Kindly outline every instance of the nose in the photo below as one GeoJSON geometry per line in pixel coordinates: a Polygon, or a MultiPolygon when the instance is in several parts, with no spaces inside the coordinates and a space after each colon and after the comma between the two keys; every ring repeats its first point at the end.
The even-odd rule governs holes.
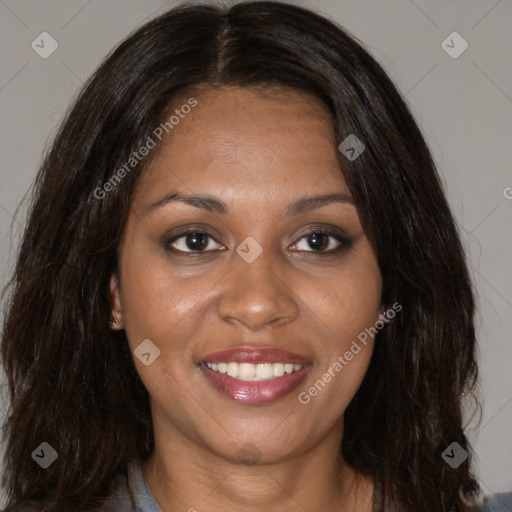
{"type": "Polygon", "coordinates": [[[294,293],[290,283],[286,281],[286,274],[278,270],[275,264],[273,269],[270,259],[270,251],[266,250],[254,262],[248,263],[237,255],[233,256],[235,259],[233,271],[228,273],[223,283],[223,287],[218,300],[218,314],[221,319],[227,322],[241,325],[246,329],[256,331],[271,326],[275,327],[294,320],[300,315],[300,309],[298,299],[294,293]]]}

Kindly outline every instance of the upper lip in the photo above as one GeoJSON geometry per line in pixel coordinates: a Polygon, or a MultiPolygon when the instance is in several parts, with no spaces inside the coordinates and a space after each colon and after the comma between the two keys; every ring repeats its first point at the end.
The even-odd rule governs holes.
{"type": "Polygon", "coordinates": [[[218,363],[223,362],[227,362],[250,363],[254,364],[263,363],[278,363],[276,362],[307,365],[311,362],[304,357],[297,354],[279,349],[269,348],[260,348],[239,347],[215,352],[205,357],[202,362],[218,363]]]}

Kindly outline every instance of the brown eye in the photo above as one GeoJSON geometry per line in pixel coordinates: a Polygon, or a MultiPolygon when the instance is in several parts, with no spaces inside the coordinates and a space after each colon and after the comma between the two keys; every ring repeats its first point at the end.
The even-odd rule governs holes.
{"type": "Polygon", "coordinates": [[[298,242],[294,244],[294,250],[298,251],[311,252],[321,254],[329,254],[336,253],[345,249],[349,249],[353,247],[354,243],[353,239],[333,230],[324,230],[326,229],[312,231],[303,236],[298,242]],[[305,240],[305,242],[301,246],[301,241],[305,240]]]}
{"type": "Polygon", "coordinates": [[[322,250],[320,251],[326,250],[329,245],[329,236],[323,233],[314,233],[307,236],[307,243],[313,248],[317,250],[322,250]]]}
{"type": "Polygon", "coordinates": [[[194,230],[182,233],[166,241],[165,245],[167,249],[177,252],[192,253],[199,253],[214,250],[219,245],[210,234],[203,231],[194,230]]]}

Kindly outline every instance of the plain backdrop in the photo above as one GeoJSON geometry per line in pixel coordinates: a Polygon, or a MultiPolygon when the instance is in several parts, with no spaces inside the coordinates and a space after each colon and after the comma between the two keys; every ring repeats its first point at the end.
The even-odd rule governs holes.
{"type": "MultiPolygon", "coordinates": [[[[478,332],[481,367],[481,393],[484,409],[480,427],[468,432],[477,454],[477,469],[482,487],[487,494],[512,490],[512,270],[512,171],[510,146],[512,142],[512,3],[507,0],[386,0],[319,0],[293,2],[324,13],[342,25],[363,44],[391,76],[406,98],[429,144],[445,185],[447,196],[458,221],[478,293],[478,332]],[[467,41],[468,48],[455,59],[441,46],[445,40],[452,54],[459,53],[467,41]]],[[[24,206],[15,212],[36,174],[45,145],[54,132],[68,104],[105,55],[133,29],[173,6],[177,2],[158,0],[0,0],[0,113],[0,285],[4,285],[12,268],[16,249],[25,216],[24,206]],[[44,60],[30,45],[43,32],[48,32],[58,44],[57,50],[44,60]]],[[[7,404],[0,402],[0,408],[5,418],[7,404]]]]}

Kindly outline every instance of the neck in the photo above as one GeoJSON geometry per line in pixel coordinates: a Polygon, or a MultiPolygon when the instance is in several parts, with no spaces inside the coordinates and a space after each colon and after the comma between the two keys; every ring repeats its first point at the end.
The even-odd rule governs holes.
{"type": "Polygon", "coordinates": [[[155,437],[155,451],[142,465],[142,471],[150,490],[163,512],[196,511],[222,512],[242,509],[246,512],[280,512],[284,510],[291,512],[333,512],[344,511],[371,512],[373,500],[373,483],[361,477],[338,455],[341,438],[334,430],[318,444],[306,452],[301,452],[274,463],[245,465],[222,456],[176,432],[171,435],[155,437]]]}

